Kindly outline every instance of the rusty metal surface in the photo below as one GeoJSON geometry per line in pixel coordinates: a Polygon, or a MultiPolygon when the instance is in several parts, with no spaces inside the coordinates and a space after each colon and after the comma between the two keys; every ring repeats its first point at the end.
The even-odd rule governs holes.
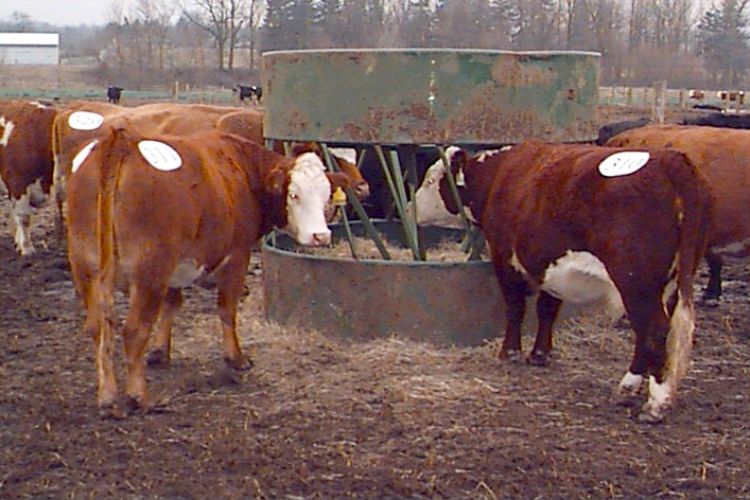
{"type": "MultiPolygon", "coordinates": [[[[442,345],[475,346],[503,336],[505,321],[502,297],[490,262],[432,262],[364,260],[306,255],[290,251],[294,245],[289,238],[279,235],[275,245],[265,244],[262,249],[264,308],[266,318],[282,325],[309,328],[343,338],[360,341],[395,336],[442,345]]],[[[386,233],[392,243],[401,229],[398,224],[377,222],[378,229],[386,233]]],[[[435,245],[449,230],[423,235],[427,246],[435,245]]],[[[524,328],[524,332],[531,333],[537,325],[530,306],[524,328]]],[[[334,237],[342,237],[340,228],[334,228],[334,237]]],[[[361,228],[354,225],[355,233],[361,234],[361,228]]]]}
{"type": "Polygon", "coordinates": [[[375,50],[266,51],[262,58],[262,80],[266,113],[264,128],[267,137],[282,140],[309,140],[339,143],[422,144],[512,144],[533,137],[551,141],[586,141],[595,139],[597,128],[596,110],[599,81],[599,54],[584,52],[517,52],[438,49],[381,49],[375,50]]]}

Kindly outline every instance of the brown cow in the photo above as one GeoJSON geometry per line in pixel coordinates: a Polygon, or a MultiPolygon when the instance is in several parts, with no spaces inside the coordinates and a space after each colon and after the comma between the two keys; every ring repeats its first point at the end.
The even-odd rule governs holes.
{"type": "MultiPolygon", "coordinates": [[[[262,145],[264,141],[263,134],[263,112],[256,110],[242,110],[238,108],[197,104],[151,103],[133,108],[128,108],[102,103],[76,102],[58,114],[54,124],[55,150],[55,190],[58,213],[58,227],[62,228],[65,180],[73,167],[75,157],[89,144],[96,140],[109,123],[127,117],[130,124],[145,134],[183,135],[213,129],[241,136],[262,145]]],[[[332,155],[338,166],[350,179],[355,192],[361,200],[369,195],[368,185],[355,165],[337,155],[332,155]]],[[[292,148],[299,154],[302,150],[314,151],[323,159],[323,154],[317,146],[305,145],[292,148]]]]}
{"type": "MultiPolygon", "coordinates": [[[[692,284],[698,261],[704,249],[711,212],[711,194],[703,177],[683,154],[668,150],[650,150],[636,153],[587,145],[555,145],[530,141],[493,155],[473,157],[463,150],[452,151],[451,171],[462,171],[465,185],[460,194],[481,228],[489,244],[496,275],[505,300],[507,324],[500,357],[517,357],[521,351],[521,327],[528,293],[539,292],[537,304],[538,330],[535,344],[527,361],[537,365],[546,365],[552,346],[552,328],[563,300],[579,305],[603,302],[615,316],[626,310],[636,333],[635,350],[630,367],[618,388],[623,395],[635,395],[648,378],[648,397],[639,418],[652,422],[661,421],[676,397],[676,388],[688,361],[694,327],[692,284]]],[[[458,212],[445,179],[441,184],[441,194],[450,211],[458,212]]]]}
{"type": "Polygon", "coordinates": [[[5,184],[12,203],[12,211],[16,228],[15,237],[15,246],[20,254],[26,256],[33,254],[35,250],[30,234],[30,225],[33,209],[42,206],[50,192],[53,175],[53,156],[51,144],[51,135],[52,123],[57,111],[55,108],[36,102],[8,101],[0,101],[0,177],[5,184]]]}
{"type": "Polygon", "coordinates": [[[702,297],[708,304],[716,305],[721,294],[721,271],[723,258],[747,258],[750,254],[750,171],[750,131],[744,130],[696,126],[665,125],[660,127],[655,125],[624,132],[612,138],[607,145],[635,148],[646,147],[669,147],[684,153],[700,168],[715,196],[716,222],[709,235],[707,252],[705,256],[709,269],[709,280],[702,297]]]}
{"type": "Polygon", "coordinates": [[[234,369],[245,369],[249,362],[242,356],[235,329],[236,311],[252,246],[274,227],[282,228],[303,245],[325,245],[331,241],[323,210],[331,194],[331,186],[347,185],[343,174],[327,174],[320,159],[312,153],[292,158],[278,155],[242,137],[210,131],[184,136],[146,136],[126,124],[110,128],[78,161],[68,181],[68,250],[74,282],[86,308],[85,332],[95,340],[98,381],[98,405],[104,408],[114,406],[117,392],[112,356],[113,347],[112,330],[115,320],[112,289],[116,286],[128,291],[129,306],[123,329],[127,374],[126,393],[132,403],[142,408],[147,406],[144,353],[152,325],[157,324],[155,361],[168,361],[173,317],[182,300],[180,289],[192,283],[215,282],[218,292],[217,306],[223,332],[225,361],[234,369]]]}

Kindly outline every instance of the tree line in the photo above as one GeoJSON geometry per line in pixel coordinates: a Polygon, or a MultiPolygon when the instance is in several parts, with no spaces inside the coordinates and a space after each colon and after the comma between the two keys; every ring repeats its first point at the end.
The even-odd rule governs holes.
{"type": "MultiPolygon", "coordinates": [[[[740,88],[747,85],[749,74],[747,0],[163,0],[138,0],[127,10],[119,0],[110,3],[106,26],[64,27],[61,31],[63,56],[95,58],[109,79],[116,76],[144,81],[162,78],[192,80],[196,72],[214,70],[227,75],[257,75],[261,52],[273,50],[345,48],[463,48],[505,50],[577,50],[600,52],[602,84],[643,86],[666,79],[672,87],[740,88]]],[[[0,31],[30,31],[46,28],[20,12],[0,22],[0,31]]]]}

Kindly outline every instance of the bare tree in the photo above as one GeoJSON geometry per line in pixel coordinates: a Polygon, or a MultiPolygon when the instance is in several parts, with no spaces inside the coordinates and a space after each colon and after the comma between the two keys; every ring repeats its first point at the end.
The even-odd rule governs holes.
{"type": "Polygon", "coordinates": [[[192,0],[188,3],[181,0],[180,5],[183,15],[192,23],[209,33],[216,44],[219,70],[224,70],[226,57],[226,69],[231,71],[234,66],[234,51],[237,44],[239,32],[248,20],[248,0],[192,0]],[[196,10],[190,9],[191,5],[196,10]]]}

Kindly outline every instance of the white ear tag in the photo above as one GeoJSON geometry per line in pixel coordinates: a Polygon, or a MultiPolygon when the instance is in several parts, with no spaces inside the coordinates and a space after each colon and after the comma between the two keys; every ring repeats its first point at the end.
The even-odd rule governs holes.
{"type": "Polygon", "coordinates": [[[464,174],[462,169],[457,172],[457,173],[455,177],[455,183],[457,187],[466,187],[464,174]]]}
{"type": "Polygon", "coordinates": [[[598,170],[601,175],[607,177],[616,177],[629,175],[641,169],[648,161],[650,157],[648,152],[627,151],[613,154],[602,161],[599,165],[598,170]]]}
{"type": "Polygon", "coordinates": [[[104,119],[102,115],[97,113],[85,111],[75,111],[69,116],[68,123],[71,129],[89,131],[98,129],[102,124],[104,119]]]}
{"type": "Polygon", "coordinates": [[[149,140],[143,140],[138,143],[138,148],[144,159],[155,168],[162,171],[172,171],[181,167],[182,163],[181,158],[175,149],[168,145],[162,142],[149,140]]]}
{"type": "Polygon", "coordinates": [[[94,147],[98,142],[98,140],[93,140],[86,145],[72,160],[72,173],[74,173],[79,169],[81,165],[87,158],[94,147]]]}

